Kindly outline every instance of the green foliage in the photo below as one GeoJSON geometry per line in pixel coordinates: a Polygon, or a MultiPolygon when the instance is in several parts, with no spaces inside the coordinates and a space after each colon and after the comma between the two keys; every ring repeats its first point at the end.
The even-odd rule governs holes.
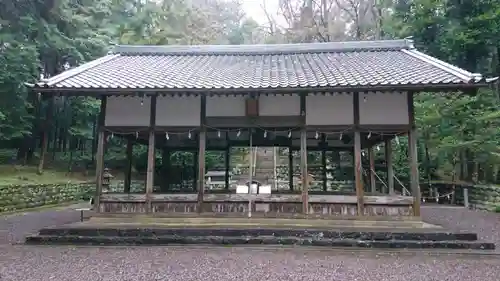
{"type": "Polygon", "coordinates": [[[496,213],[500,213],[500,205],[497,206],[492,210],[496,213]]]}
{"type": "MultiPolygon", "coordinates": [[[[0,2],[0,147],[18,149],[17,159],[24,163],[35,160],[41,145],[41,139],[44,131],[49,133],[48,146],[52,161],[69,161],[69,169],[80,162],[83,167],[93,162],[96,146],[95,141],[97,116],[100,104],[96,99],[81,97],[60,97],[54,99],[54,108],[51,116],[44,116],[50,103],[46,99],[27,90],[25,83],[34,83],[41,77],[53,76],[67,69],[97,58],[108,52],[112,44],[186,44],[227,43],[238,44],[247,42],[257,25],[251,21],[242,21],[243,14],[238,2],[213,0],[200,2],[194,5],[190,1],[180,0],[169,1],[103,0],[91,1],[87,0],[35,1],[20,0],[0,2]]],[[[106,161],[120,166],[124,159],[125,142],[114,140],[108,145],[106,161]]],[[[147,151],[139,146],[134,154],[137,166],[144,166],[147,151]]],[[[211,165],[216,161],[217,157],[210,157],[206,164],[211,165]]],[[[179,157],[173,155],[173,161],[180,161],[179,157]]]]}
{"type": "MultiPolygon", "coordinates": [[[[421,93],[416,100],[416,119],[420,134],[421,161],[424,167],[422,176],[450,180],[478,181],[495,182],[498,171],[496,156],[500,148],[500,124],[499,91],[492,89],[485,89],[475,93],[461,93],[441,95],[434,93],[421,93]]],[[[394,25],[399,27],[394,34],[400,37],[412,36],[418,46],[429,54],[437,57],[473,72],[480,72],[486,75],[498,75],[500,40],[499,42],[500,5],[498,1],[485,0],[473,1],[415,0],[413,1],[399,1],[392,20],[394,25]]]]}
{"type": "MultiPolygon", "coordinates": [[[[360,7],[341,6],[339,14],[332,9],[326,14],[324,8],[346,1],[322,0],[317,3],[330,3],[318,11],[320,28],[309,28],[293,20],[279,32],[280,27],[275,23],[267,30],[252,19],[246,18],[238,1],[208,0],[199,1],[177,0],[144,1],[130,0],[84,0],[34,1],[0,1],[0,147],[17,150],[17,160],[23,163],[35,160],[40,151],[42,132],[49,132],[47,162],[66,161],[70,170],[75,166],[90,167],[94,159],[97,115],[100,103],[94,99],[78,97],[58,98],[54,100],[54,110],[52,116],[44,116],[49,102],[42,97],[28,91],[25,84],[39,80],[40,76],[49,77],[103,55],[108,52],[112,44],[232,44],[299,41],[308,37],[325,40],[371,38],[379,23],[380,37],[397,38],[412,36],[420,50],[473,72],[478,72],[491,76],[500,76],[500,3],[496,0],[457,1],[453,0],[382,0],[376,6],[383,18],[377,23],[369,13],[360,16],[359,10],[373,10],[365,7],[368,2],[358,1],[360,7]],[[315,34],[311,37],[308,33],[312,30],[315,34]]],[[[420,172],[422,179],[437,179],[475,181],[491,183],[499,181],[500,160],[500,94],[497,87],[473,93],[456,93],[452,94],[422,93],[415,98],[416,119],[419,130],[419,150],[420,172]]],[[[126,143],[114,137],[107,146],[106,163],[118,166],[124,165],[126,143]]],[[[406,139],[401,136],[400,145],[396,147],[395,164],[398,177],[408,178],[406,139]]],[[[139,171],[145,166],[146,147],[137,146],[134,152],[134,162],[139,171]]],[[[192,156],[184,153],[173,153],[170,160],[175,163],[190,163],[192,156]]],[[[214,167],[222,160],[220,154],[210,153],[207,157],[207,166],[214,167]]],[[[281,5],[289,8],[303,5],[289,5],[292,0],[282,0],[281,5]]],[[[157,155],[157,162],[161,163],[161,156],[157,155]]],[[[376,154],[382,157],[383,149],[376,154]]],[[[15,157],[9,154],[7,161],[15,157]]]]}

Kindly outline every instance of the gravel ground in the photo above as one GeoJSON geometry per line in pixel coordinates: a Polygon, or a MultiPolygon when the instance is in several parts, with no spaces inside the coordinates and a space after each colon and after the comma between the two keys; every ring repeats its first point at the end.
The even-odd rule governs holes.
{"type": "Polygon", "coordinates": [[[0,254],[0,274],[6,281],[43,281],[48,280],[67,281],[127,281],[180,280],[227,281],[242,280],[246,281],[309,280],[317,280],[398,281],[442,281],[446,280],[461,281],[477,280],[486,281],[497,281],[500,270],[500,259],[457,259],[453,257],[441,257],[376,255],[372,253],[364,253],[351,254],[338,251],[328,251],[293,249],[279,249],[267,250],[251,248],[184,248],[176,247],[98,248],[40,247],[15,246],[10,252],[0,254]]]}
{"type": "Polygon", "coordinates": [[[23,213],[19,213],[3,216],[0,215],[0,245],[5,244],[9,244],[23,241],[25,236],[30,233],[36,233],[39,229],[50,226],[66,224],[76,222],[80,220],[80,213],[73,210],[80,207],[87,207],[88,204],[83,203],[66,207],[36,212],[23,213]]]}
{"type": "Polygon", "coordinates": [[[480,240],[496,243],[496,252],[500,254],[500,214],[482,211],[475,211],[466,209],[462,207],[451,207],[430,205],[428,206],[423,206],[421,211],[422,219],[426,222],[439,225],[454,231],[464,231],[476,233],[478,234],[480,240]]]}
{"type": "MultiPolygon", "coordinates": [[[[421,281],[444,280],[463,281],[467,280],[497,281],[500,270],[500,257],[448,256],[429,256],[421,253],[415,254],[386,254],[371,252],[349,252],[338,250],[324,250],[299,248],[283,249],[205,247],[121,247],[109,248],[87,247],[59,247],[10,245],[10,243],[21,241],[25,235],[46,226],[79,221],[79,212],[68,210],[59,210],[0,217],[0,281],[42,281],[49,280],[62,281],[66,280],[79,281],[172,280],[201,280],[206,281],[243,280],[247,281],[302,280],[356,280],[363,281],[404,280],[421,281]]],[[[440,224],[452,229],[474,231],[480,234],[481,238],[500,243],[500,218],[498,214],[471,211],[463,209],[426,206],[422,211],[424,220],[431,223],[440,224]]]]}

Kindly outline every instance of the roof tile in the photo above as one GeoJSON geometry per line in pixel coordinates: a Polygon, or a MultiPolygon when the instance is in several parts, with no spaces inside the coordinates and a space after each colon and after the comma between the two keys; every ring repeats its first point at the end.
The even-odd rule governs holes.
{"type": "Polygon", "coordinates": [[[186,47],[150,46],[120,46],[115,53],[68,71],[37,84],[40,87],[63,89],[179,89],[183,90],[196,89],[245,89],[268,88],[327,87],[355,87],[384,85],[389,86],[443,84],[464,84],[478,81],[478,75],[468,72],[416,51],[411,45],[405,45],[400,41],[390,43],[372,43],[373,48],[368,48],[369,42],[346,43],[345,48],[336,43],[273,45],[241,46],[199,46],[186,47]]]}

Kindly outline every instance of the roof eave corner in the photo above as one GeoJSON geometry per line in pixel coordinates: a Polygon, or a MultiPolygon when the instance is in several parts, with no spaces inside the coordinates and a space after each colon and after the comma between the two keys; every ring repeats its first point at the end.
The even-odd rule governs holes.
{"type": "Polygon", "coordinates": [[[414,44],[413,36],[409,36],[409,37],[404,38],[405,43],[408,49],[413,50],[417,49],[416,48],[414,44]]]}
{"type": "Polygon", "coordinates": [[[496,76],[498,77],[494,77],[486,78],[484,79],[487,84],[492,84],[496,82],[498,82],[500,77],[496,76]]]}
{"type": "Polygon", "coordinates": [[[30,89],[32,89],[38,86],[37,84],[39,83],[33,83],[25,82],[23,83],[24,85],[25,86],[30,89]]]}
{"type": "Polygon", "coordinates": [[[27,82],[23,83],[28,89],[29,90],[35,92],[40,92],[45,90],[49,88],[49,87],[43,80],[39,82],[31,83],[27,82]]]}

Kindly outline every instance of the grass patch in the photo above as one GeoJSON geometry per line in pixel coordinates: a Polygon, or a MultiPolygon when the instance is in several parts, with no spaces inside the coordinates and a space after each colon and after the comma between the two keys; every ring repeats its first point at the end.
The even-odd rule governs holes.
{"type": "Polygon", "coordinates": [[[5,165],[4,165],[0,165],[0,185],[33,184],[57,184],[66,183],[69,181],[76,183],[92,180],[92,178],[81,173],[71,173],[49,169],[44,170],[43,175],[38,175],[36,166],[5,165]]]}
{"type": "Polygon", "coordinates": [[[498,205],[493,208],[493,212],[498,213],[500,213],[500,205],[498,205]]]}

